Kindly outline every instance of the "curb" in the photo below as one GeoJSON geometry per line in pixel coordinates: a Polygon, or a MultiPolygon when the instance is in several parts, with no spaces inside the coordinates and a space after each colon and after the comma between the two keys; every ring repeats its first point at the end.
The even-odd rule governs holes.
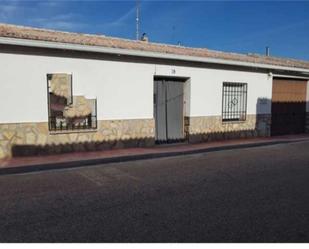
{"type": "Polygon", "coordinates": [[[285,144],[305,141],[309,140],[308,138],[301,138],[303,139],[289,140],[285,140],[264,142],[260,142],[245,144],[230,145],[213,147],[209,148],[199,149],[184,151],[164,152],[143,154],[139,155],[131,155],[115,157],[105,158],[88,159],[82,160],[53,163],[38,164],[23,166],[12,167],[4,168],[0,168],[0,176],[3,175],[18,174],[42,171],[74,168],[92,166],[100,164],[118,163],[123,162],[151,159],[167,157],[179,156],[196,154],[228,150],[250,148],[266,146],[281,144],[285,144]]]}

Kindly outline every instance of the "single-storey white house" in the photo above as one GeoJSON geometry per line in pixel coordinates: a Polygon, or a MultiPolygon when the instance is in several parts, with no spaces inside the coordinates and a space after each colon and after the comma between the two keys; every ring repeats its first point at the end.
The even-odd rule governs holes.
{"type": "Polygon", "coordinates": [[[236,54],[203,49],[107,37],[102,35],[91,35],[48,30],[4,24],[0,24],[0,158],[19,156],[120,148],[128,146],[152,146],[156,143],[183,142],[191,143],[219,139],[305,133],[309,127],[308,83],[309,77],[309,62],[254,54],[236,54]]]}

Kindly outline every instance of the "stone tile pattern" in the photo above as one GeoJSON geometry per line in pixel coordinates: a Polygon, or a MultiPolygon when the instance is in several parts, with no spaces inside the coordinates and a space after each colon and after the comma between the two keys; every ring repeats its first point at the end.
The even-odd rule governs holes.
{"type": "MultiPolygon", "coordinates": [[[[98,129],[95,131],[85,131],[62,133],[53,133],[49,132],[47,123],[29,123],[7,124],[0,124],[0,158],[11,157],[13,148],[20,147],[24,155],[45,154],[53,154],[77,151],[88,151],[130,147],[146,147],[153,146],[155,141],[155,123],[153,119],[139,119],[135,120],[120,120],[98,121],[98,129]]],[[[270,127],[271,115],[248,115],[246,122],[234,122],[222,123],[221,116],[199,117],[194,117],[186,118],[186,123],[187,137],[190,142],[202,142],[215,140],[245,137],[270,136],[270,127]]]]}
{"type": "Polygon", "coordinates": [[[246,121],[232,122],[222,122],[221,116],[195,117],[190,117],[189,137],[189,141],[193,143],[198,142],[203,142],[208,141],[229,139],[238,138],[246,138],[262,136],[270,136],[271,124],[271,114],[262,114],[260,115],[247,115],[246,121]]]}
{"type": "MultiPolygon", "coordinates": [[[[37,151],[41,150],[45,154],[54,154],[66,152],[77,151],[98,150],[136,146],[150,146],[154,145],[154,119],[139,119],[137,120],[122,120],[98,121],[98,129],[94,131],[85,131],[62,133],[53,133],[48,131],[48,123],[29,123],[7,124],[0,124],[0,158],[11,157],[13,147],[23,146],[29,150],[29,155],[38,154],[37,151]],[[35,146],[35,149],[30,149],[30,146],[35,146]]],[[[24,151],[23,156],[28,154],[24,151]]]]}

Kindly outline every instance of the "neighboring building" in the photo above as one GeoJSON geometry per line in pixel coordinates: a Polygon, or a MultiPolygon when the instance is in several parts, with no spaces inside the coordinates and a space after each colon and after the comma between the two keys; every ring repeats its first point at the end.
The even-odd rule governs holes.
{"type": "Polygon", "coordinates": [[[0,24],[0,158],[22,155],[44,154],[113,148],[121,148],[127,146],[152,146],[156,142],[171,142],[184,141],[195,142],[242,137],[268,136],[282,134],[306,133],[306,114],[309,110],[308,97],[309,62],[277,58],[252,54],[245,55],[139,41],[134,41],[95,35],[86,35],[0,24]]]}

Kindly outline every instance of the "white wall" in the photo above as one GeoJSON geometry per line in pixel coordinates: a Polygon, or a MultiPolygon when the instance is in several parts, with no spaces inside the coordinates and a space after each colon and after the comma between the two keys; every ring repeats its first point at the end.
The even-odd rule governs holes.
{"type": "MultiPolygon", "coordinates": [[[[0,123],[29,122],[40,122],[48,120],[47,96],[47,85],[46,74],[58,72],[73,73],[73,95],[85,95],[91,97],[97,97],[98,115],[98,120],[117,119],[153,118],[153,75],[162,75],[190,77],[190,89],[191,93],[190,108],[190,116],[221,115],[222,91],[222,81],[248,82],[248,114],[256,114],[256,106],[258,98],[266,98],[271,99],[271,81],[266,74],[234,71],[162,65],[83,59],[27,55],[0,53],[0,123]]],[[[261,112],[270,113],[270,105],[264,105],[261,112]]]]}
{"type": "Polygon", "coordinates": [[[240,82],[248,84],[247,109],[247,114],[256,114],[258,109],[258,114],[264,114],[271,113],[272,78],[267,74],[246,72],[238,71],[222,70],[199,68],[178,67],[170,66],[160,66],[155,67],[156,75],[172,75],[182,77],[190,77],[190,90],[191,94],[190,107],[190,116],[202,116],[221,115],[222,109],[222,86],[223,82],[240,82]],[[260,99],[264,99],[266,101],[257,101],[260,99]]]}

